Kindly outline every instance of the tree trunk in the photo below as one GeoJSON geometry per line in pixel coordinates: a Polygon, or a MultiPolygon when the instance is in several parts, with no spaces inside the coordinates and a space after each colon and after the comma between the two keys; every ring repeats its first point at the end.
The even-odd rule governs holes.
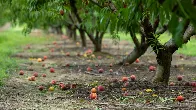
{"type": "Polygon", "coordinates": [[[102,45],[100,43],[96,43],[95,45],[94,43],[94,52],[101,52],[102,48],[102,45]]]}
{"type": "Polygon", "coordinates": [[[85,32],[81,29],[79,29],[80,34],[82,42],[82,47],[86,47],[86,39],[85,32]]]}
{"type": "Polygon", "coordinates": [[[101,52],[102,48],[102,41],[103,35],[102,37],[100,36],[101,37],[97,36],[95,38],[94,48],[94,52],[101,52]]]}
{"type": "Polygon", "coordinates": [[[76,43],[77,38],[76,29],[75,27],[72,31],[73,39],[76,43]]]}
{"type": "Polygon", "coordinates": [[[157,83],[161,83],[167,85],[169,80],[170,74],[170,70],[172,58],[172,52],[169,51],[169,49],[161,49],[163,50],[159,50],[159,51],[156,58],[157,60],[158,65],[157,68],[156,74],[153,80],[153,82],[157,83]]]}
{"type": "Polygon", "coordinates": [[[123,59],[123,61],[118,64],[122,65],[126,63],[129,63],[130,64],[134,63],[136,59],[143,55],[147,50],[148,49],[148,45],[146,44],[142,44],[139,49],[138,51],[138,48],[135,47],[133,51],[127,56],[123,59]]]}
{"type": "Polygon", "coordinates": [[[57,34],[62,35],[63,34],[62,30],[62,26],[57,26],[56,29],[57,34]]]}

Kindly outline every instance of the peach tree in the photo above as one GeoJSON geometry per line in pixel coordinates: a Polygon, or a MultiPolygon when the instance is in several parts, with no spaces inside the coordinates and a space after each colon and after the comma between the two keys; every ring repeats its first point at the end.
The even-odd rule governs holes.
{"type": "MultiPolygon", "coordinates": [[[[124,61],[126,62],[128,61],[132,63],[135,59],[135,58],[139,57],[144,54],[148,47],[150,46],[153,50],[156,55],[157,64],[157,68],[156,75],[153,80],[154,82],[158,83],[167,84],[169,80],[170,74],[170,70],[172,58],[173,53],[177,51],[183,45],[189,41],[191,36],[195,35],[196,17],[194,13],[196,10],[195,6],[196,4],[195,0],[126,0],[122,1],[116,0],[108,0],[107,3],[108,7],[111,9],[115,19],[111,19],[110,24],[114,23],[113,30],[117,32],[122,31],[129,33],[135,45],[135,48],[130,54],[124,61]],[[166,31],[172,34],[172,38],[163,44],[160,43],[159,38],[160,35],[166,31]],[[141,37],[140,40],[136,37],[136,33],[140,33],[141,37]]],[[[106,1],[90,0],[95,4],[101,4],[106,3],[106,1]]]]}

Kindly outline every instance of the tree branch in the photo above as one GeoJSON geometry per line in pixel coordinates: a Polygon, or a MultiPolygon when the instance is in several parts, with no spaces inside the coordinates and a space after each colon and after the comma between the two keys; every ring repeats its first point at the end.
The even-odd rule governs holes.
{"type": "Polygon", "coordinates": [[[153,25],[153,29],[154,33],[155,33],[159,25],[160,19],[158,15],[153,25]]]}
{"type": "Polygon", "coordinates": [[[162,28],[155,33],[155,34],[159,35],[165,33],[163,32],[167,31],[168,25],[164,25],[163,28],[162,28]]]}
{"type": "Polygon", "coordinates": [[[70,4],[72,11],[75,15],[79,23],[82,23],[82,19],[80,17],[78,13],[78,11],[75,5],[76,3],[76,1],[74,0],[69,0],[70,2],[70,4]]]}
{"type": "Polygon", "coordinates": [[[158,54],[159,50],[159,49],[163,48],[163,46],[154,35],[153,32],[154,31],[152,26],[149,20],[148,16],[146,17],[145,18],[142,22],[143,23],[141,23],[144,29],[145,36],[147,40],[148,45],[152,47],[154,52],[157,54],[158,54]]]}
{"type": "Polygon", "coordinates": [[[95,38],[94,38],[93,34],[89,33],[87,30],[84,30],[89,37],[90,39],[93,43],[94,44],[96,44],[95,38]]]}
{"type": "Polygon", "coordinates": [[[116,12],[117,10],[117,9],[114,4],[113,4],[111,0],[109,0],[109,6],[112,11],[112,12],[116,12]]]}
{"type": "Polygon", "coordinates": [[[102,6],[96,1],[98,0],[89,0],[90,2],[96,5],[101,8],[104,8],[104,6],[102,6]]]}
{"type": "Polygon", "coordinates": [[[137,38],[135,33],[134,32],[133,33],[131,29],[130,31],[130,35],[137,49],[139,50],[140,46],[140,44],[137,38]]]}
{"type": "MultiPolygon", "coordinates": [[[[185,44],[189,41],[192,36],[196,34],[194,29],[195,29],[193,26],[189,25],[185,32],[183,36],[183,44],[185,44]]],[[[171,49],[169,50],[173,53],[177,50],[178,50],[179,47],[177,46],[173,38],[171,38],[167,43],[166,41],[165,46],[171,49]]]]}

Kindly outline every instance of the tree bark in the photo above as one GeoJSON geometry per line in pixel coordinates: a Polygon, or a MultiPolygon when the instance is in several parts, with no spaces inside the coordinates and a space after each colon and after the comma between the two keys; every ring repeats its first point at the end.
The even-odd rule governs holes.
{"type": "Polygon", "coordinates": [[[121,65],[126,64],[124,63],[129,63],[130,64],[134,63],[136,59],[142,56],[147,50],[149,46],[147,44],[143,44],[141,45],[140,45],[139,49],[135,47],[134,48],[134,49],[129,55],[124,58],[122,62],[118,63],[121,65]]]}
{"type": "Polygon", "coordinates": [[[82,47],[86,47],[86,39],[85,32],[81,29],[79,29],[80,34],[82,42],[82,47]]]}
{"type": "Polygon", "coordinates": [[[60,26],[62,25],[58,26],[55,28],[57,33],[57,34],[62,35],[63,34],[62,30],[62,26],[60,26]]]}
{"type": "Polygon", "coordinates": [[[170,49],[161,49],[163,50],[159,50],[159,51],[156,58],[157,60],[157,65],[158,63],[157,68],[156,74],[153,80],[154,83],[161,83],[167,85],[169,80],[170,74],[170,70],[172,58],[172,54],[174,54],[168,50],[170,49]]]}
{"type": "Polygon", "coordinates": [[[96,38],[96,43],[94,45],[94,52],[101,52],[102,48],[102,41],[99,37],[97,40],[96,38]]]}
{"type": "MultiPolygon", "coordinates": [[[[103,37],[105,33],[103,32],[98,32],[97,30],[95,39],[91,39],[92,43],[93,41],[94,47],[94,52],[101,52],[102,48],[102,43],[103,37]]],[[[89,37],[90,37],[90,36],[89,35],[89,37]]],[[[91,37],[92,37],[92,36],[91,35],[91,37]]]]}
{"type": "Polygon", "coordinates": [[[77,38],[76,29],[75,27],[72,31],[73,37],[73,39],[76,43],[77,38]]]}

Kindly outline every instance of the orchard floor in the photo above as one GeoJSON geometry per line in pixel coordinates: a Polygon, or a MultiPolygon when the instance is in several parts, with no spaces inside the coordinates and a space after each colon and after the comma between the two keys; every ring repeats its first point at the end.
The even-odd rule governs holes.
{"type": "MultiPolygon", "coordinates": [[[[149,49],[147,53],[140,58],[140,62],[125,66],[114,65],[123,59],[125,54],[129,53],[133,49],[133,45],[126,41],[121,41],[118,45],[114,45],[111,40],[105,39],[103,43],[104,46],[103,51],[105,53],[95,53],[96,58],[84,57],[83,54],[86,51],[71,40],[62,41],[64,40],[57,38],[55,45],[52,41],[42,45],[30,45],[30,48],[24,47],[24,51],[13,56],[24,61],[20,64],[20,68],[7,79],[6,79],[4,87],[0,87],[0,110],[135,110],[146,110],[150,109],[163,110],[167,109],[172,110],[196,110],[196,93],[193,93],[191,86],[183,86],[186,81],[196,81],[196,57],[192,57],[176,54],[173,57],[170,82],[173,82],[177,85],[165,87],[159,85],[155,85],[150,82],[156,72],[149,72],[147,68],[151,65],[157,66],[154,53],[149,49]],[[105,87],[105,91],[96,93],[98,94],[98,99],[92,101],[89,97],[91,88],[92,88],[98,85],[102,85],[105,87]],[[126,87],[128,96],[124,97],[122,89],[124,85],[120,80],[124,76],[130,77],[132,74],[136,75],[136,81],[130,81],[126,87]],[[60,82],[67,84],[77,84],[76,88],[65,90],[62,91],[58,86],[60,82]],[[27,77],[32,76],[33,72],[38,72],[38,76],[35,81],[28,81],[27,77]],[[180,94],[185,97],[185,101],[181,102],[175,101],[175,98],[180,94]],[[38,62],[36,58],[42,58],[45,54],[49,58],[42,62],[38,62]],[[183,75],[183,81],[177,81],[176,76],[178,75],[183,75]],[[56,86],[50,84],[51,80],[56,80],[58,84],[56,86]],[[39,91],[37,87],[41,85],[45,87],[44,91],[39,91]],[[54,86],[56,90],[52,91],[48,91],[49,86],[54,86]],[[20,69],[24,71],[25,75],[18,75],[20,69]],[[55,69],[55,73],[50,73],[51,66],[55,69]],[[98,69],[103,68],[104,72],[102,73],[98,73],[98,69]],[[88,72],[86,67],[91,67],[93,71],[88,72]],[[71,56],[65,56],[68,51],[71,56]],[[113,82],[114,78],[119,80],[117,82],[113,82]],[[147,92],[146,89],[151,89],[152,91],[147,92]],[[54,48],[54,53],[49,51],[54,48]],[[81,56],[77,56],[77,52],[81,54],[81,56]],[[108,72],[111,68],[114,72],[108,72]],[[41,77],[45,73],[47,77],[41,77]],[[95,63],[100,66],[95,67],[95,63]],[[108,66],[112,63],[112,67],[108,66]],[[46,66],[42,67],[43,63],[46,66]],[[67,66],[68,63],[71,66],[67,66]],[[173,65],[179,65],[176,67],[173,65]],[[99,56],[102,58],[97,58],[99,56]]],[[[93,47],[89,42],[86,50],[93,47]]]]}

